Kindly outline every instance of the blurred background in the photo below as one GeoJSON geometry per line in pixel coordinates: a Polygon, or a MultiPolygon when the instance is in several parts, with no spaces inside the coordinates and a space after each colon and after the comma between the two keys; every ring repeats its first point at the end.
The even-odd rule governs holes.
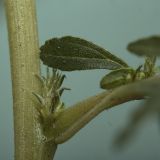
{"type": "MultiPolygon", "coordinates": [[[[75,0],[37,0],[37,13],[39,36],[39,43],[40,45],[44,44],[45,40],[55,37],[59,37],[69,35],[80,37],[93,42],[99,45],[127,61],[131,66],[136,67],[144,61],[143,59],[130,54],[126,49],[128,43],[139,38],[146,37],[152,35],[158,35],[160,32],[160,23],[159,19],[160,11],[160,0],[75,0]]],[[[141,159],[150,160],[160,160],[160,154],[159,150],[160,146],[160,130],[157,119],[152,118],[148,119],[140,125],[135,135],[127,145],[119,151],[113,149],[113,141],[118,134],[127,124],[132,113],[137,107],[140,101],[134,101],[116,107],[102,113],[92,121],[70,140],[64,144],[60,145],[55,156],[55,160],[64,160],[68,159],[73,160],[77,159],[78,160],[98,160],[96,159],[105,160],[105,159],[112,160],[143,160],[141,159]]],[[[14,160],[13,126],[12,102],[10,68],[9,52],[6,21],[4,7],[2,1],[0,1],[0,74],[1,72],[0,81],[0,137],[0,160],[14,160]]],[[[103,70],[93,70],[91,71],[65,72],[67,78],[64,83],[64,86],[73,89],[70,91],[66,91],[63,96],[63,100],[67,106],[71,105],[85,98],[102,91],[99,87],[99,80],[109,71],[103,70]]],[[[42,65],[42,72],[45,73],[45,67],[42,65]]]]}

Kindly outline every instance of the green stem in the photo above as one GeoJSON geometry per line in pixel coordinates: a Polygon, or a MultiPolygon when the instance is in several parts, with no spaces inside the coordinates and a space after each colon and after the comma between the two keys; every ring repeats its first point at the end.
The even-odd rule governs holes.
{"type": "Polygon", "coordinates": [[[69,128],[78,120],[80,119],[89,111],[105,97],[110,93],[106,91],[97,95],[87,98],[87,99],[75,104],[76,105],[71,106],[66,109],[61,113],[60,114],[57,119],[55,123],[56,129],[54,131],[54,137],[56,137],[61,134],[63,133],[69,128]]]}
{"type": "Polygon", "coordinates": [[[34,102],[34,98],[31,92],[36,92],[36,93],[40,92],[40,86],[39,82],[35,76],[36,74],[38,75],[40,70],[39,55],[38,37],[37,30],[37,26],[35,6],[35,0],[6,0],[5,3],[7,19],[10,51],[10,56],[11,68],[12,80],[13,102],[14,124],[14,132],[15,154],[15,160],[37,160],[39,156],[39,149],[41,145],[38,138],[36,128],[37,128],[35,116],[36,112],[35,111],[35,106],[38,105],[34,102]]]}
{"type": "Polygon", "coordinates": [[[123,103],[133,100],[144,99],[144,97],[149,95],[151,94],[150,92],[153,86],[159,85],[159,78],[158,76],[145,80],[141,81],[120,87],[107,94],[107,92],[104,92],[96,96],[94,96],[79,103],[80,104],[75,104],[74,106],[63,112],[63,113],[59,118],[57,121],[56,126],[56,130],[57,134],[54,142],[58,144],[63,143],[69,139],[74,135],[83,127],[100,113],[105,110],[123,103]],[[87,108],[86,106],[87,103],[87,108]]]}
{"type": "Polygon", "coordinates": [[[48,141],[50,142],[46,142],[42,145],[41,152],[42,150],[41,155],[39,160],[53,160],[57,147],[57,143],[56,145],[53,141],[48,141]]]}

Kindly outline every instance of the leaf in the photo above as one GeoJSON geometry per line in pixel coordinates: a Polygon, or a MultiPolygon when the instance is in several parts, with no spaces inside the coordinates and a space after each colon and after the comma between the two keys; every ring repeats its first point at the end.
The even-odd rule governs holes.
{"type": "Polygon", "coordinates": [[[78,70],[97,69],[110,69],[112,70],[128,66],[126,63],[119,58],[111,54],[111,53],[96,45],[83,39],[78,38],[69,36],[65,36],[67,37],[58,38],[54,38],[45,42],[45,43],[40,49],[40,57],[44,64],[49,66],[50,67],[57,68],[61,70],[68,71],[78,70]]]}
{"type": "Polygon", "coordinates": [[[136,71],[131,68],[122,68],[111,72],[103,77],[100,82],[100,87],[104,89],[113,89],[120,86],[128,83],[132,81],[133,74],[136,73],[134,72],[136,71]]]}
{"type": "Polygon", "coordinates": [[[62,38],[63,41],[71,43],[76,43],[83,46],[90,48],[92,48],[92,49],[97,51],[98,52],[99,52],[97,55],[99,54],[104,57],[104,58],[109,59],[120,64],[125,67],[129,66],[127,65],[128,64],[124,62],[124,61],[112,54],[108,51],[97,45],[93,43],[83,39],[75,37],[67,36],[66,36],[62,38]]]}
{"type": "Polygon", "coordinates": [[[140,56],[148,56],[146,55],[153,56],[160,56],[160,36],[152,36],[150,37],[145,38],[141,39],[140,39],[131,43],[127,46],[127,48],[130,52],[140,56]]]}

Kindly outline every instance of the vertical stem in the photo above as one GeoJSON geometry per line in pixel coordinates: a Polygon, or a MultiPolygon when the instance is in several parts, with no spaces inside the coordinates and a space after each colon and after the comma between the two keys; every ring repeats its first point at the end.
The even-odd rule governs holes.
{"type": "Polygon", "coordinates": [[[6,12],[8,25],[8,29],[10,52],[10,58],[12,79],[13,97],[13,105],[14,121],[15,155],[15,160],[37,160],[37,156],[38,152],[36,150],[38,147],[38,139],[36,135],[36,126],[34,105],[38,105],[33,102],[33,97],[31,92],[38,92],[40,89],[38,81],[34,75],[39,73],[40,69],[39,64],[38,37],[37,30],[37,25],[35,9],[35,0],[5,0],[6,12]]]}
{"type": "Polygon", "coordinates": [[[56,144],[52,141],[48,141],[50,142],[46,142],[42,145],[40,159],[38,160],[53,160],[53,158],[55,154],[57,148],[57,144],[56,144]]]}

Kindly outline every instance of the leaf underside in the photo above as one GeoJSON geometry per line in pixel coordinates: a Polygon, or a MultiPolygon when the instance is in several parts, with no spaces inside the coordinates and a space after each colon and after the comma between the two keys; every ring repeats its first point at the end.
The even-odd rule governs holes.
{"type": "Polygon", "coordinates": [[[61,70],[68,71],[78,70],[97,69],[108,69],[112,70],[125,67],[128,66],[124,61],[117,57],[111,54],[111,53],[96,45],[91,42],[78,38],[69,36],[65,36],[67,37],[58,38],[54,38],[45,42],[45,44],[40,48],[41,52],[40,53],[40,57],[44,64],[49,66],[50,67],[57,68],[61,70]]]}
{"type": "Polygon", "coordinates": [[[148,56],[146,55],[153,56],[160,56],[160,36],[153,36],[149,37],[141,39],[138,40],[130,43],[127,47],[127,48],[130,52],[140,56],[148,56]]]}

